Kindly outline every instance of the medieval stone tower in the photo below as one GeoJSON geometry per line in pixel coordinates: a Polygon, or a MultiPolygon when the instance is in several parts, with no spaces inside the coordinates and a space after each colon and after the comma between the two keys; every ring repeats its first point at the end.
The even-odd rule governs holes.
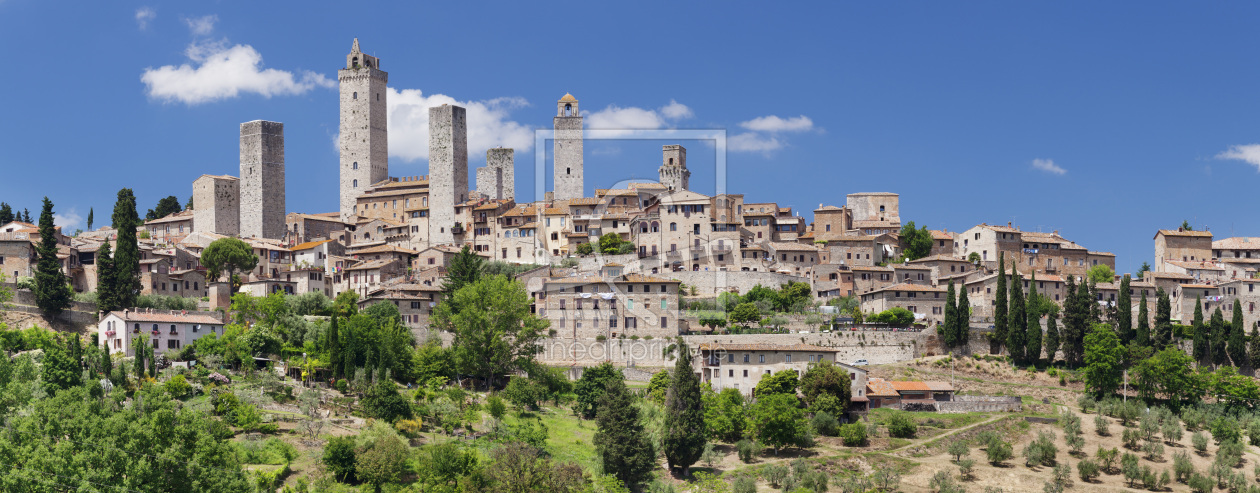
{"type": "Polygon", "coordinates": [[[454,243],[457,234],[453,226],[456,219],[454,207],[468,200],[468,164],[466,110],[462,106],[444,105],[429,108],[429,241],[431,245],[454,243]]]}
{"type": "Polygon", "coordinates": [[[230,176],[203,175],[193,182],[193,197],[194,201],[193,232],[206,232],[229,236],[239,236],[241,215],[240,202],[240,184],[238,178],[230,176]]]}
{"type": "Polygon", "coordinates": [[[258,120],[240,124],[240,236],[275,239],[282,238],[286,229],[285,214],[286,202],[285,191],[284,130],[283,123],[258,120]]]}
{"type": "Polygon", "coordinates": [[[357,197],[373,184],[388,179],[388,154],[386,88],[388,73],[380,70],[378,58],[361,53],[357,37],[346,59],[346,68],[337,71],[340,87],[340,178],[339,183],[341,216],[343,221],[351,221],[354,216],[357,197]]]}
{"type": "Polygon", "coordinates": [[[660,183],[667,186],[669,190],[687,190],[689,182],[690,172],[686,167],[686,148],[680,145],[665,145],[663,148],[663,163],[659,170],[659,179],[660,183]]]}
{"type": "Polygon", "coordinates": [[[567,92],[558,102],[558,111],[554,121],[555,136],[553,145],[554,181],[554,200],[564,200],[583,197],[584,191],[583,164],[583,138],[582,134],[583,120],[579,112],[578,100],[567,92]]]}
{"type": "Polygon", "coordinates": [[[495,199],[514,199],[514,149],[508,148],[493,148],[487,150],[485,167],[476,170],[477,191],[488,198],[495,199]]]}

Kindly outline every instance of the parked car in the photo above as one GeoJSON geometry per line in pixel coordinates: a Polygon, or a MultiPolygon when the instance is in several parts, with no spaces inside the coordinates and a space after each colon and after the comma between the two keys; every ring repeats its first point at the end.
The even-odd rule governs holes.
{"type": "Polygon", "coordinates": [[[859,359],[859,360],[854,361],[853,366],[868,366],[869,364],[868,360],[864,359],[859,359]]]}

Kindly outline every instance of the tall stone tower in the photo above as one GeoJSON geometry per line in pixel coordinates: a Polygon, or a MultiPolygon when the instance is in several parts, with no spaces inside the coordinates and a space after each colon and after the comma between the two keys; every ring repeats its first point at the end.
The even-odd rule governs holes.
{"type": "Polygon", "coordinates": [[[351,221],[355,214],[356,199],[372,184],[388,179],[388,153],[386,88],[388,73],[380,70],[378,58],[362,53],[356,37],[351,50],[346,59],[346,68],[337,71],[340,87],[340,125],[339,129],[340,171],[340,213],[343,221],[351,221]]]}
{"type": "Polygon", "coordinates": [[[284,128],[283,123],[257,120],[240,124],[240,236],[275,239],[281,239],[285,232],[286,199],[285,194],[284,128]]]}
{"type": "Polygon", "coordinates": [[[508,148],[493,148],[487,150],[486,158],[487,166],[477,169],[477,191],[483,195],[492,199],[514,199],[514,149],[508,148]]]}
{"type": "Polygon", "coordinates": [[[554,178],[554,200],[564,200],[583,197],[584,191],[583,164],[583,139],[582,134],[583,120],[579,112],[578,100],[567,92],[558,102],[558,111],[554,121],[555,134],[553,148],[554,178]]]}
{"type": "Polygon", "coordinates": [[[193,192],[194,206],[192,231],[197,232],[206,232],[230,236],[239,236],[240,232],[239,226],[241,217],[240,206],[240,186],[238,178],[230,176],[203,175],[193,182],[193,192]]]}
{"type": "Polygon", "coordinates": [[[659,179],[660,183],[666,185],[669,190],[687,190],[689,182],[690,172],[686,167],[686,148],[680,145],[665,145],[663,148],[663,163],[659,170],[659,179]]]}
{"type": "Polygon", "coordinates": [[[468,200],[468,165],[466,111],[462,106],[444,105],[429,108],[429,237],[431,245],[454,243],[456,235],[452,227],[456,219],[454,206],[468,200]]]}

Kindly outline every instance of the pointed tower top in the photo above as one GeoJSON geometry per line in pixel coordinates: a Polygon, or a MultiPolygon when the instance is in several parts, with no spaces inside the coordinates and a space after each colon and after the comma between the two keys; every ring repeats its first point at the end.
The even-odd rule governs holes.
{"type": "Polygon", "coordinates": [[[352,50],[353,53],[359,53],[361,52],[358,39],[357,40],[357,36],[353,41],[352,50]]]}

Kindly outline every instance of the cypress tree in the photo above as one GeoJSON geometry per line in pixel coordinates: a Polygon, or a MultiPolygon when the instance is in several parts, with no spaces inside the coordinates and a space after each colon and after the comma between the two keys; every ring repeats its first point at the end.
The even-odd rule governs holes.
{"type": "Polygon", "coordinates": [[[96,289],[98,310],[106,314],[120,308],[117,301],[115,276],[110,243],[106,240],[98,250],[95,262],[97,269],[97,285],[96,289]]]}
{"type": "Polygon", "coordinates": [[[1230,331],[1228,345],[1228,352],[1233,365],[1239,368],[1243,368],[1248,366],[1247,355],[1247,349],[1245,343],[1245,329],[1243,320],[1243,316],[1240,299],[1235,298],[1232,307],[1232,322],[1230,326],[1230,331]]]}
{"type": "Polygon", "coordinates": [[[1091,329],[1089,318],[1091,314],[1090,304],[1096,304],[1089,291],[1087,283],[1083,278],[1077,286],[1076,303],[1078,313],[1077,318],[1082,321],[1078,333],[1074,335],[1073,343],[1075,356],[1073,363],[1078,366],[1083,365],[1084,351],[1084,339],[1086,335],[1091,329]]]}
{"type": "Polygon", "coordinates": [[[964,284],[963,289],[959,291],[959,299],[957,309],[955,326],[956,328],[956,339],[958,345],[969,345],[969,335],[971,311],[968,295],[964,284]]]}
{"type": "Polygon", "coordinates": [[[40,241],[37,250],[38,257],[34,293],[36,305],[46,314],[55,317],[71,305],[72,294],[60,261],[57,257],[58,245],[52,210],[54,204],[45,196],[39,222],[40,241]]]}
{"type": "Polygon", "coordinates": [[[1131,281],[1130,277],[1127,273],[1122,279],[1119,289],[1116,311],[1115,324],[1116,322],[1117,332],[1123,345],[1127,345],[1133,339],[1132,316],[1132,302],[1131,281]]]}
{"type": "Polygon", "coordinates": [[[693,371],[691,354],[687,345],[680,341],[678,349],[679,355],[669,390],[666,395],[664,433],[662,440],[663,451],[670,469],[677,467],[682,469],[682,476],[688,476],[690,466],[699,460],[706,442],[704,417],[699,379],[693,371]]]}
{"type": "Polygon", "coordinates": [[[1031,279],[1029,294],[1025,303],[1026,319],[1026,343],[1025,356],[1030,364],[1037,364],[1040,360],[1042,349],[1042,333],[1040,321],[1041,317],[1040,309],[1041,300],[1036,288],[1036,278],[1034,272],[1031,279]]]}
{"type": "Polygon", "coordinates": [[[1013,269],[1011,283],[1009,301],[1007,347],[1014,364],[1026,364],[1026,327],[1027,321],[1025,311],[1025,302],[1022,285],[1023,283],[1022,276],[1018,273],[1017,269],[1013,269]]]}
{"type": "Polygon", "coordinates": [[[996,288],[994,314],[994,327],[995,325],[994,337],[999,343],[999,348],[1006,344],[1008,335],[1008,319],[1007,321],[1008,310],[1006,274],[1004,264],[1004,252],[999,253],[999,263],[998,276],[996,288]]]}
{"type": "Polygon", "coordinates": [[[1147,304],[1147,298],[1145,292],[1143,292],[1139,305],[1138,318],[1135,335],[1135,340],[1139,347],[1147,347],[1151,346],[1151,334],[1149,324],[1149,320],[1147,304]]]}
{"type": "Polygon", "coordinates": [[[101,359],[101,368],[105,378],[112,380],[112,360],[110,348],[107,346],[102,346],[101,359]]]}
{"type": "Polygon", "coordinates": [[[4,202],[0,202],[0,226],[11,222],[15,220],[15,217],[12,209],[10,205],[4,202]]]}
{"type": "Polygon", "coordinates": [[[1075,361],[1077,348],[1074,343],[1084,323],[1084,319],[1079,317],[1079,313],[1076,290],[1075,276],[1069,275],[1066,280],[1063,315],[1063,328],[1060,332],[1059,343],[1064,354],[1064,361],[1070,365],[1075,361]]]}
{"type": "Polygon", "coordinates": [[[1260,360],[1260,327],[1254,324],[1251,333],[1248,358],[1253,368],[1260,360]]]}
{"type": "Polygon", "coordinates": [[[139,335],[134,341],[134,345],[133,349],[134,355],[134,367],[136,374],[137,382],[143,379],[145,375],[145,349],[148,345],[147,337],[143,335],[139,335]]]}
{"type": "Polygon", "coordinates": [[[1048,365],[1053,365],[1060,345],[1060,335],[1056,320],[1057,316],[1053,312],[1048,314],[1047,322],[1047,326],[1045,338],[1045,352],[1048,365]]]}
{"type": "Polygon", "coordinates": [[[645,432],[634,397],[627,389],[623,378],[618,374],[617,378],[612,378],[607,384],[603,393],[599,398],[596,419],[598,428],[593,441],[602,460],[603,472],[615,476],[631,491],[639,491],[642,484],[650,478],[655,465],[655,455],[652,445],[645,432]]]}
{"type": "Polygon", "coordinates": [[[23,222],[29,223],[33,223],[32,218],[29,213],[29,209],[24,209],[24,215],[23,222]]]}
{"type": "Polygon", "coordinates": [[[947,297],[944,312],[944,321],[939,325],[940,331],[940,335],[946,347],[951,348],[957,345],[956,313],[955,288],[952,279],[948,282],[947,293],[947,297]]]}
{"type": "MultiPolygon", "coordinates": [[[[1089,325],[1097,324],[1102,322],[1102,316],[1101,307],[1099,303],[1100,297],[1098,294],[1096,283],[1092,278],[1087,278],[1088,291],[1087,296],[1089,311],[1089,325]]],[[[1081,287],[1084,288],[1086,284],[1082,284],[1081,287]]]]}
{"type": "Polygon", "coordinates": [[[139,266],[140,256],[136,231],[139,222],[134,195],[130,189],[124,188],[119,191],[113,215],[113,224],[117,232],[117,242],[113,265],[114,271],[114,292],[118,306],[125,308],[134,306],[141,290],[139,266]]]}
{"type": "Polygon", "coordinates": [[[1216,365],[1228,364],[1228,355],[1226,349],[1226,342],[1228,329],[1224,321],[1222,312],[1218,306],[1213,313],[1210,320],[1210,348],[1212,356],[1212,362],[1216,365]]]}
{"type": "Polygon", "coordinates": [[[1161,288],[1157,288],[1157,304],[1154,322],[1151,334],[1151,341],[1153,346],[1157,351],[1162,349],[1172,342],[1171,333],[1171,306],[1169,298],[1166,292],[1161,288]]]}
{"type": "Polygon", "coordinates": [[[1210,362],[1210,345],[1204,322],[1201,297],[1196,297],[1196,303],[1192,322],[1193,340],[1193,356],[1195,361],[1201,364],[1205,364],[1210,362]]]}
{"type": "Polygon", "coordinates": [[[338,320],[335,312],[331,318],[331,325],[325,335],[325,348],[329,356],[329,365],[332,371],[332,375],[335,379],[342,370],[340,363],[341,357],[338,336],[338,320]]]}
{"type": "Polygon", "coordinates": [[[93,228],[94,220],[94,208],[89,208],[89,214],[86,221],[87,228],[90,232],[93,228]]]}

